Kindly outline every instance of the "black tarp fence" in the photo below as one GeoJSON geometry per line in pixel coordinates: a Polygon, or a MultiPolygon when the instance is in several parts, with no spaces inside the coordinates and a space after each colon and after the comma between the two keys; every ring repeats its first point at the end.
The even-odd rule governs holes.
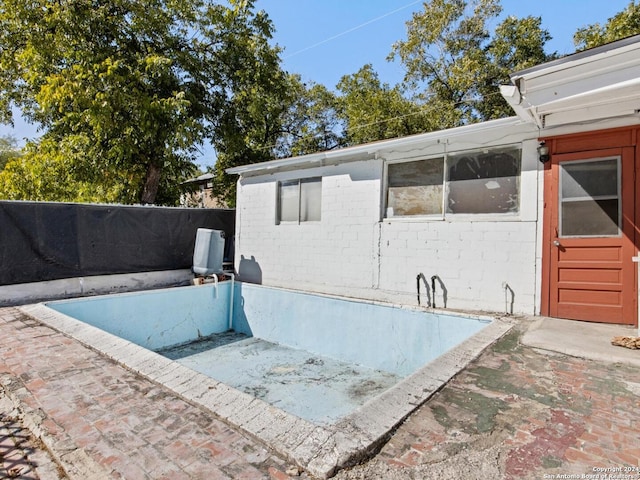
{"type": "Polygon", "coordinates": [[[224,231],[226,239],[225,258],[233,261],[233,239],[235,228],[235,210],[80,204],[40,202],[0,201],[0,285],[6,285],[87,276],[169,270],[191,268],[197,228],[207,228],[224,231]]]}

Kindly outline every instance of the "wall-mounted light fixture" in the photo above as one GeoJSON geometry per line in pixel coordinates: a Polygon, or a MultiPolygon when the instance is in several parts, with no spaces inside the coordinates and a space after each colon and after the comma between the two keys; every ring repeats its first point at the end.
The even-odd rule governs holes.
{"type": "Polygon", "coordinates": [[[537,150],[540,162],[545,163],[550,160],[549,149],[549,148],[544,141],[539,144],[537,150]]]}

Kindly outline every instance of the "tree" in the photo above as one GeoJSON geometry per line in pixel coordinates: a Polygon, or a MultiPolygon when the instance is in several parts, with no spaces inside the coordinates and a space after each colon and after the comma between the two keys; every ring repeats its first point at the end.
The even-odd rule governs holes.
{"type": "Polygon", "coordinates": [[[486,60],[483,70],[478,82],[477,89],[480,99],[476,106],[480,118],[487,119],[506,117],[514,114],[512,109],[499,92],[499,86],[510,83],[510,74],[557,58],[557,52],[546,54],[544,46],[551,38],[549,32],[541,27],[542,17],[527,17],[520,19],[513,16],[509,16],[497,26],[493,37],[484,49],[486,60]]]}
{"type": "Polygon", "coordinates": [[[40,142],[27,144],[21,155],[10,160],[0,174],[0,199],[16,200],[83,202],[118,202],[129,197],[134,200],[145,171],[140,169],[136,172],[113,169],[109,170],[102,170],[103,175],[99,182],[82,180],[88,176],[78,170],[84,168],[82,149],[79,143],[82,139],[69,136],[60,141],[55,141],[47,137],[42,138],[40,142]]]}
{"type": "Polygon", "coordinates": [[[336,94],[323,85],[312,82],[307,84],[303,83],[299,75],[291,75],[289,79],[289,107],[285,113],[282,125],[282,135],[276,149],[276,155],[282,157],[308,154],[320,151],[325,151],[346,146],[344,135],[344,123],[338,112],[338,105],[339,101],[336,94]]]}
{"type": "Polygon", "coordinates": [[[235,205],[235,188],[237,177],[228,175],[226,169],[236,166],[272,160],[276,144],[282,133],[282,122],[291,100],[288,75],[280,69],[279,49],[271,48],[265,41],[260,47],[260,54],[235,59],[236,64],[231,86],[234,93],[230,96],[229,103],[218,123],[212,143],[218,153],[214,170],[216,177],[213,194],[229,206],[235,205]]]}
{"type": "Polygon", "coordinates": [[[76,183],[99,186],[106,182],[106,190],[116,196],[110,201],[153,203],[172,203],[176,201],[175,185],[194,173],[193,158],[198,147],[205,139],[228,133],[229,119],[239,110],[238,93],[253,83],[266,82],[268,75],[264,72],[255,81],[250,79],[251,68],[262,63],[277,70],[277,50],[268,44],[273,27],[265,13],[253,11],[254,0],[230,0],[227,7],[208,0],[178,1],[160,0],[68,0],[60,2],[16,0],[4,0],[0,5],[0,121],[11,122],[11,105],[18,106],[26,118],[40,123],[46,129],[40,145],[31,146],[29,155],[33,162],[43,164],[54,162],[76,183]],[[126,181],[124,188],[113,188],[118,181],[126,181]]]}
{"type": "Polygon", "coordinates": [[[358,144],[419,133],[431,130],[436,126],[433,121],[434,117],[427,114],[427,110],[424,106],[405,98],[399,86],[390,87],[387,83],[382,84],[372,65],[365,65],[356,74],[343,76],[337,86],[338,91],[342,94],[338,98],[338,113],[346,125],[345,137],[348,144],[358,144]]]}
{"type": "Polygon", "coordinates": [[[635,0],[632,0],[625,9],[611,18],[602,26],[598,23],[579,29],[574,35],[574,43],[578,51],[592,48],[640,33],[640,4],[636,4],[635,0]]]}
{"type": "Polygon", "coordinates": [[[15,138],[11,136],[0,136],[0,172],[4,169],[7,163],[11,160],[20,156],[21,154],[19,149],[15,138]]]}
{"type": "Polygon", "coordinates": [[[508,73],[515,68],[524,68],[552,58],[544,53],[544,44],[550,37],[547,31],[540,29],[540,19],[531,17],[521,20],[509,17],[498,26],[492,38],[486,25],[502,12],[498,0],[474,0],[470,2],[463,0],[433,0],[424,4],[424,10],[413,14],[412,18],[407,24],[407,39],[395,43],[389,59],[399,58],[406,70],[404,82],[406,88],[413,90],[419,99],[432,107],[432,111],[440,113],[438,128],[446,128],[508,115],[510,111],[498,91],[498,85],[509,82],[508,73]]]}

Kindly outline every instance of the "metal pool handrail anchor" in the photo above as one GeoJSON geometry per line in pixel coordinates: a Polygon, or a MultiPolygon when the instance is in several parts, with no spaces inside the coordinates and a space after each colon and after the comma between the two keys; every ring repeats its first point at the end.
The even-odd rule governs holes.
{"type": "Polygon", "coordinates": [[[431,298],[432,302],[430,307],[435,308],[436,306],[435,300],[436,286],[436,279],[438,279],[438,275],[433,275],[431,278],[431,294],[432,292],[431,298]]]}
{"type": "Polygon", "coordinates": [[[431,289],[429,292],[429,285],[427,284],[427,280],[423,273],[419,273],[416,277],[416,281],[417,299],[418,305],[421,305],[420,283],[422,279],[423,283],[424,281],[427,297],[427,307],[434,308],[436,307],[435,301],[436,291],[436,280],[440,281],[440,284],[443,289],[443,294],[444,308],[446,308],[446,290],[440,278],[436,275],[431,276],[431,289]]]}

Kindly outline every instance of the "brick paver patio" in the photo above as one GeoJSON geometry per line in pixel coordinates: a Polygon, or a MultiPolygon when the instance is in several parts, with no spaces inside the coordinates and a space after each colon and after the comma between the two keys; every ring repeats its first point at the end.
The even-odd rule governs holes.
{"type": "Polygon", "coordinates": [[[367,473],[373,470],[397,474],[399,478],[474,478],[537,479],[584,478],[640,480],[640,372],[638,368],[619,364],[598,362],[540,351],[518,344],[523,328],[516,328],[491,347],[476,361],[463,371],[407,420],[378,454],[375,468],[361,468],[363,477],[355,477],[352,471],[350,478],[368,478],[367,473]]]}
{"type": "Polygon", "coordinates": [[[211,415],[189,404],[157,385],[127,370],[76,342],[30,319],[14,309],[0,309],[0,383],[32,411],[41,414],[43,427],[58,451],[64,452],[62,459],[71,468],[78,464],[95,478],[158,479],[247,479],[270,478],[269,469],[287,469],[284,460],[274,456],[264,447],[234,431],[211,415]]]}

